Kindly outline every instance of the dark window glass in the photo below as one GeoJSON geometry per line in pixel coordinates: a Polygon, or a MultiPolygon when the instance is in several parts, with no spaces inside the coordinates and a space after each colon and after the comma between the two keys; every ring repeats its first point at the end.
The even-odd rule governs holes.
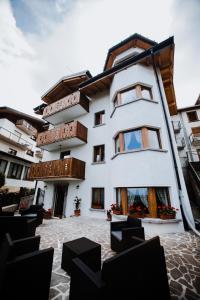
{"type": "Polygon", "coordinates": [[[105,151],[104,147],[105,149],[104,145],[100,145],[98,146],[94,146],[94,157],[93,161],[96,162],[103,162],[105,158],[105,151]]]}
{"type": "Polygon", "coordinates": [[[104,188],[92,188],[92,203],[91,207],[97,209],[104,209],[104,188]]]}
{"type": "Polygon", "coordinates": [[[7,165],[8,162],[6,160],[2,160],[1,158],[0,163],[0,173],[6,174],[5,173],[7,165]]]}
{"type": "Polygon", "coordinates": [[[115,151],[116,153],[120,152],[120,145],[119,136],[117,136],[115,140],[115,151]]]}
{"type": "Polygon", "coordinates": [[[70,155],[71,151],[69,150],[67,151],[61,152],[60,155],[60,159],[64,159],[70,157],[70,155]]]}
{"type": "Polygon", "coordinates": [[[187,114],[189,122],[193,122],[198,121],[198,119],[197,112],[195,111],[190,111],[192,112],[187,112],[187,114]]]}
{"type": "Polygon", "coordinates": [[[158,188],[157,186],[156,191],[156,199],[158,207],[160,205],[170,205],[169,192],[168,188],[166,187],[160,187],[158,188]]]}
{"type": "Polygon", "coordinates": [[[100,125],[105,123],[105,111],[102,111],[95,113],[95,125],[94,123],[95,126],[100,125]]]}
{"type": "Polygon", "coordinates": [[[8,153],[13,155],[17,155],[17,151],[11,148],[9,148],[8,153]]]}
{"type": "Polygon", "coordinates": [[[23,177],[24,180],[28,180],[28,178],[30,167],[25,166],[23,177]]]}
{"type": "Polygon", "coordinates": [[[21,174],[22,172],[23,166],[15,163],[10,163],[9,171],[8,172],[8,176],[6,177],[10,178],[19,179],[21,178],[21,174]]]}

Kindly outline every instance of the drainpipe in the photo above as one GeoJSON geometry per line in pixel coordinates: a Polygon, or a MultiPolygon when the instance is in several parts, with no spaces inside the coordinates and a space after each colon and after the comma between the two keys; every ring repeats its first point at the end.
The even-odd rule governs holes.
{"type": "Polygon", "coordinates": [[[167,126],[167,130],[172,154],[174,166],[176,177],[178,187],[179,191],[179,197],[181,210],[183,214],[183,218],[185,218],[189,226],[193,231],[195,233],[199,236],[200,236],[200,232],[197,231],[190,220],[187,215],[187,211],[184,205],[185,205],[183,201],[182,200],[183,195],[182,194],[182,190],[180,178],[175,154],[170,129],[169,123],[166,110],[164,103],[164,99],[163,96],[159,79],[157,71],[155,62],[153,49],[151,49],[151,55],[153,66],[154,73],[156,78],[158,88],[162,106],[164,114],[165,121],[167,126]]]}

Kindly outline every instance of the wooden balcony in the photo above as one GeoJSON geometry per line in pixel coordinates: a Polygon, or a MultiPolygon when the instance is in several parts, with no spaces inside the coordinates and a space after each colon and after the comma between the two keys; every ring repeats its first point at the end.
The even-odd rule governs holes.
{"type": "Polygon", "coordinates": [[[60,148],[65,148],[77,146],[87,143],[87,128],[77,121],[73,121],[73,122],[68,123],[56,128],[38,134],[37,141],[37,147],[49,151],[53,151],[60,148]]]}
{"type": "Polygon", "coordinates": [[[89,102],[88,98],[83,95],[78,91],[63,98],[45,107],[43,113],[43,119],[44,119],[54,125],[67,121],[70,121],[84,114],[89,112],[89,102]]]}
{"type": "Polygon", "coordinates": [[[17,120],[16,125],[16,127],[20,128],[23,131],[29,135],[33,135],[36,136],[37,132],[37,131],[33,126],[23,119],[19,120],[17,120]]]}
{"type": "Polygon", "coordinates": [[[29,179],[34,180],[54,181],[69,180],[81,180],[85,179],[85,162],[77,159],[75,158],[65,158],[67,159],[49,161],[33,164],[31,166],[29,174],[29,179]]]}

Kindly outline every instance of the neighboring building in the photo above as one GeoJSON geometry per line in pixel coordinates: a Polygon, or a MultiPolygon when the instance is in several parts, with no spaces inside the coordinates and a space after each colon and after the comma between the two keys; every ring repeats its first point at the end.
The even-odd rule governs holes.
{"type": "Polygon", "coordinates": [[[38,162],[42,160],[43,150],[36,147],[36,140],[38,129],[40,132],[43,125],[44,125],[44,121],[31,116],[8,107],[0,107],[0,172],[4,173],[6,178],[6,182],[4,188],[9,189],[9,191],[19,191],[20,187],[35,188],[35,182],[28,179],[29,172],[31,164],[38,162]]]}
{"type": "Polygon", "coordinates": [[[181,108],[177,110],[177,115],[172,116],[172,122],[173,126],[180,158],[183,168],[187,160],[192,161],[200,161],[200,102],[200,96],[194,106],[184,107],[186,108],[181,108]]]}
{"type": "Polygon", "coordinates": [[[44,181],[46,187],[44,204],[46,208],[53,208],[55,216],[69,216],[74,214],[73,201],[76,195],[82,199],[81,208],[81,215],[105,218],[105,210],[110,208],[111,203],[121,204],[124,216],[128,213],[128,207],[135,202],[146,208],[146,217],[143,221],[148,231],[159,232],[174,232],[183,230],[183,224],[180,206],[180,201],[191,223],[194,223],[181,168],[171,122],[170,116],[177,113],[175,94],[173,84],[173,70],[174,42],[172,37],[160,43],[157,43],[137,34],[135,34],[110,49],[107,56],[104,71],[93,78],[88,71],[75,74],[63,78],[41,98],[45,103],[35,109],[37,113],[43,112],[43,119],[51,124],[49,130],[38,134],[37,141],[37,147],[47,150],[42,163],[31,165],[30,178],[44,181]],[[160,220],[158,214],[158,206],[162,204],[170,204],[179,209],[176,219],[169,222],[160,220]]]}

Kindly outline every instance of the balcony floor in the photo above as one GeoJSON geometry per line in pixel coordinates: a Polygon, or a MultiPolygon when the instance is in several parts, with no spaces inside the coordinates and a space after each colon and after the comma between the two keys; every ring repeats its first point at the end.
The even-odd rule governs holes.
{"type": "Polygon", "coordinates": [[[66,122],[66,120],[69,121],[73,120],[77,118],[82,115],[86,114],[88,112],[79,104],[75,104],[77,105],[72,106],[61,111],[59,111],[51,115],[43,117],[43,119],[49,122],[54,125],[55,125],[66,122]]]}
{"type": "Polygon", "coordinates": [[[43,145],[39,146],[41,149],[49,151],[59,150],[61,146],[61,150],[73,147],[78,146],[85,144],[85,142],[78,138],[74,137],[73,138],[61,140],[51,144],[43,145]]]}
{"type": "MultiPolygon", "coordinates": [[[[65,271],[60,268],[62,249],[62,243],[84,236],[102,245],[102,261],[116,254],[110,249],[110,223],[105,220],[94,218],[84,217],[80,217],[69,217],[61,220],[59,219],[44,220],[44,223],[37,228],[37,234],[41,234],[41,248],[54,247],[55,251],[50,294],[50,299],[60,299],[67,300],[69,295],[70,278],[65,271]]],[[[173,300],[185,299],[184,300],[200,299],[200,286],[199,282],[200,276],[200,260],[199,255],[200,243],[200,239],[190,232],[183,232],[185,233],[167,234],[160,235],[161,243],[164,247],[168,272],[171,295],[173,300]]],[[[145,239],[149,239],[148,235],[145,239]]]]}

